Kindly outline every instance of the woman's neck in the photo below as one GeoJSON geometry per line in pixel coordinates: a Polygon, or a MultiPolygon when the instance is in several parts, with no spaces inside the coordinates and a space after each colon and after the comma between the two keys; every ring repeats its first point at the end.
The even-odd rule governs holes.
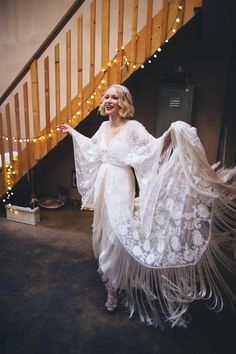
{"type": "Polygon", "coordinates": [[[124,124],[125,119],[123,118],[119,115],[115,116],[109,116],[109,118],[110,126],[116,128],[124,124]]]}

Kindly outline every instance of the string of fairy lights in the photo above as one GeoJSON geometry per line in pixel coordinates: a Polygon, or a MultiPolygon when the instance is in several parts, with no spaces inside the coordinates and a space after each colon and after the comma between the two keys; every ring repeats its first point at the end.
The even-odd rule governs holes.
{"type": "MultiPolygon", "coordinates": [[[[178,7],[176,16],[169,30],[167,31],[166,38],[162,46],[160,46],[154,54],[143,62],[134,62],[130,61],[126,55],[124,46],[116,49],[116,54],[114,58],[106,64],[108,66],[101,68],[101,77],[98,83],[95,87],[93,91],[85,98],[77,103],[77,110],[63,123],[76,123],[78,119],[82,116],[82,110],[87,110],[89,113],[94,105],[94,101],[97,95],[101,94],[101,93],[106,87],[106,81],[105,77],[111,67],[119,64],[118,55],[121,53],[122,62],[120,64],[120,70],[126,69],[127,71],[131,67],[134,69],[138,68],[145,69],[145,66],[150,64],[157,59],[162,50],[162,47],[168,43],[169,41],[170,34],[175,34],[177,30],[177,27],[181,20],[181,12],[183,12],[183,8],[182,1],[180,1],[178,7]]],[[[11,140],[15,143],[40,143],[45,141],[48,139],[52,139],[55,134],[60,131],[59,127],[55,127],[54,129],[50,129],[47,133],[39,136],[29,137],[18,137],[2,135],[2,140],[7,142],[11,140]]],[[[14,183],[14,177],[17,173],[14,168],[14,164],[18,159],[17,155],[10,164],[5,166],[6,168],[5,180],[7,188],[6,196],[2,200],[5,204],[11,197],[14,194],[12,190],[14,183]]]]}

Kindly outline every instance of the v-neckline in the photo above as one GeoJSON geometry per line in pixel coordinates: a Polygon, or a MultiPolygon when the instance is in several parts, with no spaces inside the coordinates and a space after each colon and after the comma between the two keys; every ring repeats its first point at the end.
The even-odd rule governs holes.
{"type": "Polygon", "coordinates": [[[129,124],[130,120],[127,120],[127,123],[122,126],[119,130],[117,134],[108,142],[107,137],[108,139],[108,127],[109,121],[106,122],[105,129],[105,143],[108,149],[110,146],[117,137],[120,136],[120,135],[123,131],[125,127],[129,124]]]}

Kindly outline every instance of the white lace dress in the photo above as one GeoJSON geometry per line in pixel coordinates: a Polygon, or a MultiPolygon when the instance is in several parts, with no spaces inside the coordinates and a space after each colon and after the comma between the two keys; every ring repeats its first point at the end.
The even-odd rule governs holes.
{"type": "Polygon", "coordinates": [[[126,292],[126,303],[131,316],[136,310],[142,321],[155,326],[160,326],[167,321],[173,326],[186,324],[186,316],[189,303],[198,299],[211,299],[213,308],[220,309],[223,305],[217,282],[231,293],[217,269],[216,263],[219,261],[230,266],[221,249],[221,245],[229,236],[229,232],[234,228],[235,216],[232,195],[235,191],[234,187],[223,183],[209,165],[195,128],[179,121],[171,125],[171,147],[162,155],[164,136],[156,139],[146,131],[142,124],[134,120],[129,120],[109,143],[107,122],[103,122],[96,134],[90,140],[74,130],[73,134],[74,154],[78,189],[82,197],[82,207],[94,207],[93,240],[94,253],[99,262],[99,269],[108,285],[126,292]],[[135,181],[134,172],[139,186],[139,197],[135,199],[135,181]]]}

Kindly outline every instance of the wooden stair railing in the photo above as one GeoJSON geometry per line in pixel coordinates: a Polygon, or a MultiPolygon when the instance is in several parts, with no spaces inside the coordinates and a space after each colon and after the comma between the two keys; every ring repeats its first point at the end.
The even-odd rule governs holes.
{"type": "Polygon", "coordinates": [[[61,123],[67,122],[74,127],[85,118],[99,105],[104,89],[114,83],[122,83],[135,71],[141,67],[152,55],[154,60],[158,56],[162,46],[187,22],[194,16],[194,8],[202,6],[202,0],[163,0],[162,6],[157,13],[153,15],[153,5],[159,5],[161,1],[147,0],[146,5],[145,25],[138,31],[138,22],[142,16],[139,0],[117,0],[118,9],[117,18],[117,32],[110,24],[110,0],[101,0],[101,22],[97,21],[97,5],[96,0],[88,1],[90,5],[90,30],[88,35],[90,48],[88,71],[89,82],[84,84],[86,73],[83,53],[87,44],[84,39],[86,34],[83,24],[85,15],[75,13],[76,21],[76,37],[71,28],[66,31],[65,61],[66,83],[61,79],[62,56],[60,43],[51,44],[54,53],[43,58],[44,86],[39,75],[39,58],[33,61],[28,72],[22,82],[2,104],[0,116],[0,149],[2,168],[0,175],[0,197],[4,196],[6,202],[10,198],[14,184],[18,181],[64,137],[58,130],[57,126],[61,123]],[[125,42],[124,22],[126,1],[131,4],[131,13],[130,17],[131,31],[130,40],[125,42]],[[75,79],[72,75],[72,64],[76,65],[77,77],[77,94],[72,98],[72,83],[75,79]],[[64,88],[66,95],[66,106],[61,110],[61,93],[64,88]],[[101,31],[100,50],[97,49],[96,31],[101,31]],[[54,92],[51,86],[52,67],[54,74],[54,92]],[[117,50],[110,50],[111,43],[117,43],[117,50]],[[55,109],[55,116],[51,117],[51,107],[54,103],[55,109]],[[5,152],[9,153],[10,162],[6,165],[5,152]],[[101,53],[100,64],[96,53],[101,53]],[[12,156],[16,149],[18,157],[12,156]],[[44,117],[44,128],[42,128],[42,117],[44,117]],[[76,55],[73,54],[75,46],[77,47],[76,55]],[[72,35],[76,38],[76,40],[72,41],[72,35]],[[98,64],[101,68],[96,71],[98,64]],[[100,24],[101,30],[97,29],[100,24]]]}

